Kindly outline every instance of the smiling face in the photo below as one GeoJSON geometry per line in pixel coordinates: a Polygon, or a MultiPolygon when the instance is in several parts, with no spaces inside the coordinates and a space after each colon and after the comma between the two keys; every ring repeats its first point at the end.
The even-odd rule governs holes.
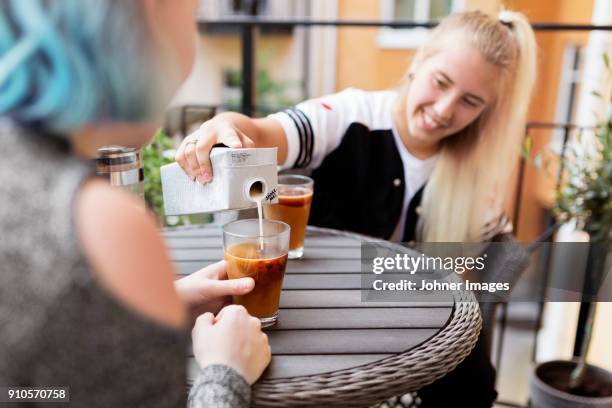
{"type": "Polygon", "coordinates": [[[446,47],[425,60],[416,68],[406,96],[405,112],[408,135],[412,143],[424,148],[435,148],[441,140],[460,131],[476,120],[495,100],[499,79],[499,68],[484,59],[480,52],[468,46],[452,49],[446,47]]]}

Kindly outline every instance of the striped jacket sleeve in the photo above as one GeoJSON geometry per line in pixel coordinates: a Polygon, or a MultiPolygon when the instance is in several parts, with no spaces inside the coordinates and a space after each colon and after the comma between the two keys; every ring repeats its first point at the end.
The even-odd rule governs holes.
{"type": "Polygon", "coordinates": [[[284,169],[291,168],[315,168],[319,166],[327,154],[337,148],[351,123],[358,121],[363,122],[371,115],[366,92],[353,88],[349,88],[341,92],[314,99],[308,100],[293,107],[269,116],[279,122],[283,128],[287,139],[288,153],[286,161],[280,166],[284,169]]]}

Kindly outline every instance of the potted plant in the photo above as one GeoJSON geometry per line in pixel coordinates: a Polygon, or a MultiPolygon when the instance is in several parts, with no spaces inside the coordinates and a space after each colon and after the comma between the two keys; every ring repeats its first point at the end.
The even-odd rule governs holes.
{"type": "MultiPolygon", "coordinates": [[[[612,110],[610,108],[606,118],[598,125],[591,143],[587,145],[579,138],[573,146],[569,146],[569,156],[563,159],[565,172],[562,185],[556,196],[556,216],[562,220],[574,220],[581,229],[589,234],[590,244],[587,260],[585,286],[582,306],[587,312],[587,318],[584,326],[583,341],[578,358],[572,361],[551,361],[538,365],[530,382],[531,407],[535,408],[592,407],[612,407],[612,372],[587,364],[586,359],[590,343],[597,303],[590,303],[604,277],[607,257],[612,244],[612,110]]],[[[609,73],[612,74],[608,58],[604,55],[604,61],[609,73]]],[[[612,99],[606,98],[612,107],[612,99]]]]}

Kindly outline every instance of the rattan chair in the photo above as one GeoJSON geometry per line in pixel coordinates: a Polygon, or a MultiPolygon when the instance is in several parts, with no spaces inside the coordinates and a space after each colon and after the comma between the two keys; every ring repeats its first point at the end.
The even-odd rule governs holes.
{"type": "Polygon", "coordinates": [[[491,344],[496,321],[497,310],[501,305],[505,305],[508,301],[513,289],[528,265],[529,261],[529,253],[522,244],[515,239],[513,235],[509,233],[496,235],[491,242],[495,246],[495,250],[488,253],[485,270],[479,272],[478,281],[490,283],[497,282],[509,283],[510,287],[510,291],[506,292],[502,295],[495,293],[484,292],[477,296],[480,304],[483,322],[483,334],[485,349],[488,355],[491,356],[491,344]]]}

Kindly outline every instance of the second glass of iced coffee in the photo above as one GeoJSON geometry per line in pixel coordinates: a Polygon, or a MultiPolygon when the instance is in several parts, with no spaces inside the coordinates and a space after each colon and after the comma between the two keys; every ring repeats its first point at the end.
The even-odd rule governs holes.
{"type": "Polygon", "coordinates": [[[289,259],[297,259],[302,257],[304,252],[304,239],[312,201],[314,181],[308,177],[300,175],[279,175],[278,180],[278,204],[264,205],[264,214],[266,219],[283,221],[291,226],[291,232],[289,250],[288,255],[289,259]]]}

